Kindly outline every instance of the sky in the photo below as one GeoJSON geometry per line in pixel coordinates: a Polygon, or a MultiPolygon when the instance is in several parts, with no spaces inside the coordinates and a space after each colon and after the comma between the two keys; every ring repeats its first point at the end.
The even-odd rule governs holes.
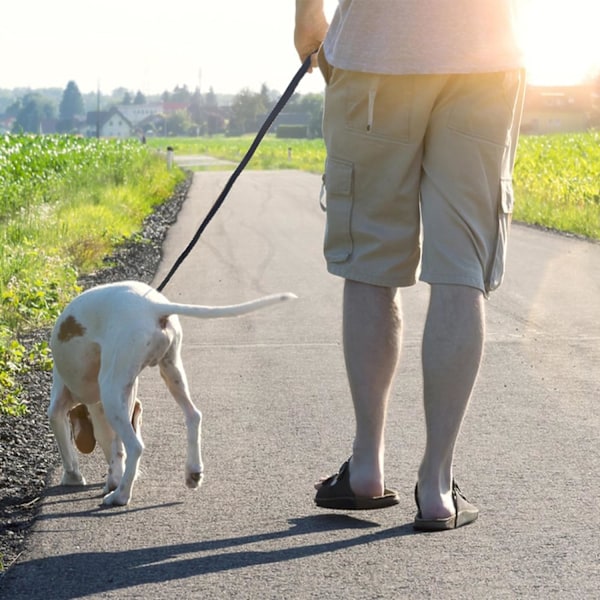
{"type": "MultiPolygon", "coordinates": [[[[157,2],[153,0],[104,0],[100,2],[82,2],[78,0],[30,0],[3,2],[0,26],[0,88],[30,87],[34,88],[53,87],[64,88],[69,81],[74,80],[83,94],[100,89],[105,94],[119,87],[152,95],[184,84],[192,91],[199,87],[203,93],[212,88],[218,93],[237,93],[245,87],[257,92],[264,83],[272,90],[282,92],[300,65],[293,44],[294,0],[176,0],[157,2]]],[[[600,65],[600,37],[595,29],[600,21],[600,2],[596,0],[517,0],[523,5],[521,30],[525,47],[531,82],[559,85],[576,83],[600,65]]],[[[323,82],[317,71],[302,79],[298,93],[322,92],[323,82]]],[[[325,0],[326,12],[330,17],[338,0],[325,0]]]]}

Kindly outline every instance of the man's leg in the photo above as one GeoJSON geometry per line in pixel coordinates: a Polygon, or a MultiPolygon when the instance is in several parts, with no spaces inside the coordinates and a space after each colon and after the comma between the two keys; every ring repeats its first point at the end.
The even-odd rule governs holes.
{"type": "Polygon", "coordinates": [[[424,402],[427,437],[425,453],[419,471],[418,491],[422,518],[445,518],[455,513],[451,493],[452,479],[452,464],[455,445],[478,373],[482,357],[485,332],[484,315],[484,299],[481,291],[471,287],[452,285],[432,285],[430,302],[423,339],[422,357],[424,386],[424,402]]]}
{"type": "Polygon", "coordinates": [[[400,301],[395,288],[382,287],[346,280],[344,290],[343,325],[343,342],[347,373],[356,417],[356,430],[352,459],[350,465],[350,484],[355,494],[365,496],[380,496],[384,490],[384,432],[389,393],[396,372],[400,351],[401,312],[400,301]]]}

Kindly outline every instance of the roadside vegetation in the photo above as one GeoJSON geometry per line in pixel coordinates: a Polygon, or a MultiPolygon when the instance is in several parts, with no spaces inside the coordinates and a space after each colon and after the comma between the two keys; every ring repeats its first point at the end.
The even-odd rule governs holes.
{"type": "MultiPolygon", "coordinates": [[[[143,221],[156,205],[167,199],[185,175],[178,169],[168,169],[163,155],[154,150],[172,147],[176,156],[202,154],[230,161],[233,169],[247,151],[253,137],[150,138],[145,146],[135,141],[112,141],[63,136],[9,136],[0,138],[0,413],[19,415],[27,410],[20,398],[18,374],[28,368],[50,369],[51,359],[46,344],[39,344],[27,352],[19,339],[24,332],[51,325],[65,303],[80,291],[77,285],[78,278],[97,269],[116,246],[140,230],[143,221]]],[[[515,171],[515,190],[517,197],[514,218],[519,221],[600,240],[600,132],[546,136],[522,136],[515,171]]],[[[322,139],[282,139],[267,135],[249,165],[249,169],[298,169],[316,173],[322,172],[326,157],[322,139]]]]}
{"type": "Polygon", "coordinates": [[[140,230],[144,219],[156,205],[167,199],[185,175],[178,169],[167,170],[165,158],[136,141],[109,141],[66,136],[35,136],[7,135],[0,138],[0,412],[17,416],[28,410],[20,397],[18,374],[29,368],[51,369],[51,358],[46,343],[38,344],[28,352],[19,340],[22,334],[34,329],[51,326],[64,304],[79,292],[78,277],[96,270],[116,246],[140,230]]]}
{"type": "Polygon", "coordinates": [[[515,170],[515,219],[526,223],[600,240],[600,131],[586,133],[539,136],[521,136],[515,170]]]}

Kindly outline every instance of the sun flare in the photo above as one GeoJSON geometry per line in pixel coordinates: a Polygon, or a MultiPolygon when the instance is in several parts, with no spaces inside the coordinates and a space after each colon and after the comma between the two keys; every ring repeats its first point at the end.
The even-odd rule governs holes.
{"type": "Polygon", "coordinates": [[[592,0],[524,0],[521,15],[521,35],[530,82],[535,84],[562,85],[576,84],[596,74],[600,69],[600,38],[597,29],[600,18],[600,2],[592,0]]]}

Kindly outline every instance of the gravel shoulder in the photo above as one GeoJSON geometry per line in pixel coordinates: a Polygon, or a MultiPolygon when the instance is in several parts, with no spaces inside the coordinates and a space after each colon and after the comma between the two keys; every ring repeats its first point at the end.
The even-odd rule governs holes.
{"type": "MultiPolygon", "coordinates": [[[[44,494],[49,473],[61,463],[46,416],[49,400],[52,377],[50,373],[33,370],[23,376],[22,381],[28,413],[25,417],[15,418],[0,413],[0,578],[15,561],[22,551],[28,532],[36,517],[44,494]]],[[[84,289],[97,285],[122,280],[134,279],[148,283],[153,279],[162,257],[162,245],[169,228],[176,220],[192,180],[192,174],[188,172],[188,177],[177,189],[171,198],[159,206],[144,222],[142,232],[118,248],[115,253],[105,259],[105,267],[94,273],[81,278],[79,282],[84,289]]],[[[20,340],[28,350],[38,341],[49,338],[50,330],[38,330],[23,336],[20,340]]]]}

